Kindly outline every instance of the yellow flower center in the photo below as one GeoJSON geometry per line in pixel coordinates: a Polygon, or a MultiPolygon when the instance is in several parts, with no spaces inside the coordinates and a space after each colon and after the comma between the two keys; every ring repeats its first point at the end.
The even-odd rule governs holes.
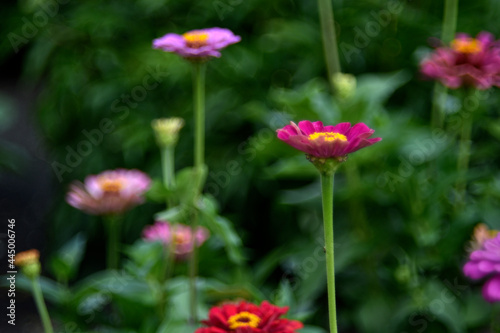
{"type": "Polygon", "coordinates": [[[119,180],[115,180],[105,179],[100,181],[100,185],[102,190],[107,193],[118,193],[123,187],[123,183],[119,180]]]}
{"type": "Polygon", "coordinates": [[[330,142],[338,140],[343,141],[347,141],[347,139],[345,135],[339,133],[329,132],[317,132],[310,134],[308,137],[309,140],[316,140],[321,137],[324,137],[324,141],[328,141],[330,142]]]}
{"type": "Polygon", "coordinates": [[[245,327],[250,326],[248,327],[256,328],[260,322],[261,320],[257,315],[244,311],[230,317],[227,322],[229,326],[230,329],[235,329],[239,327],[245,327]]]}
{"type": "Polygon", "coordinates": [[[194,31],[190,32],[187,32],[182,35],[187,45],[188,46],[192,48],[199,48],[203,46],[207,45],[208,35],[207,33],[199,31],[194,31]]]}
{"type": "Polygon", "coordinates": [[[188,242],[188,238],[181,234],[174,234],[174,243],[178,245],[183,244],[188,242]]]}
{"type": "Polygon", "coordinates": [[[451,43],[451,45],[452,49],[458,52],[468,54],[474,54],[482,51],[482,47],[481,43],[477,39],[471,38],[462,38],[460,39],[454,39],[451,43]]]}

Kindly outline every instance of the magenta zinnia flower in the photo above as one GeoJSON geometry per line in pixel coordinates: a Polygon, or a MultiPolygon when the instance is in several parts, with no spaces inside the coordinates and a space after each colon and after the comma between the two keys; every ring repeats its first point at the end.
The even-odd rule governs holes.
{"type": "Polygon", "coordinates": [[[167,247],[174,244],[174,251],[177,260],[184,260],[189,256],[193,249],[195,239],[198,247],[202,245],[209,237],[209,233],[207,229],[203,227],[198,227],[196,232],[194,234],[192,228],[188,226],[180,224],[171,224],[165,221],[157,221],[154,225],[146,226],[143,231],[143,238],[148,241],[160,241],[167,247]]]}
{"type": "Polygon", "coordinates": [[[373,144],[383,139],[380,138],[368,138],[375,132],[363,123],[359,123],[351,127],[351,123],[341,123],[334,126],[323,126],[322,121],[311,122],[306,120],[298,123],[298,125],[292,122],[281,129],[277,130],[278,138],[293,147],[300,150],[313,157],[325,159],[335,159],[341,161],[345,160],[346,155],[373,144]]]}
{"type": "Polygon", "coordinates": [[[498,42],[494,41],[493,35],[487,32],[480,32],[475,39],[466,34],[457,34],[456,39],[452,41],[450,47],[439,47],[426,59],[421,64],[421,71],[427,78],[439,80],[444,85],[453,89],[464,86],[468,86],[480,89],[487,89],[491,87],[500,85],[500,50],[498,42]]]}
{"type": "Polygon", "coordinates": [[[484,285],[482,290],[483,296],[488,302],[500,302],[500,233],[494,238],[485,240],[481,248],[472,252],[469,257],[469,261],[463,266],[463,271],[466,276],[472,279],[481,279],[487,277],[488,279],[484,285]]]}
{"type": "Polygon", "coordinates": [[[117,169],[105,171],[97,175],[91,175],[85,178],[84,183],[76,182],[70,185],[70,189],[66,197],[66,201],[72,206],[89,214],[97,215],[120,214],[144,202],[144,195],[150,186],[151,180],[148,175],[138,170],[117,169]]]}
{"type": "Polygon", "coordinates": [[[208,327],[198,328],[194,333],[229,333],[233,332],[240,333],[296,333],[297,330],[304,326],[300,321],[279,318],[288,311],[288,307],[278,307],[273,305],[266,301],[263,301],[260,306],[242,301],[238,303],[227,303],[220,306],[211,308],[209,312],[209,316],[208,320],[203,320],[202,324],[208,327]]]}
{"type": "Polygon", "coordinates": [[[221,57],[219,50],[224,48],[231,44],[239,42],[241,38],[235,35],[228,29],[214,27],[212,28],[197,30],[193,30],[180,35],[174,33],[170,33],[153,41],[153,47],[157,49],[161,49],[168,52],[173,52],[183,57],[190,58],[221,57]]]}

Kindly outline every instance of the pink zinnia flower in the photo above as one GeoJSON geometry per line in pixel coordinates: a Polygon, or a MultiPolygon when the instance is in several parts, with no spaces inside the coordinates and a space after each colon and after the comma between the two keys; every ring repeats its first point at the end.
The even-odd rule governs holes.
{"type": "Polygon", "coordinates": [[[72,206],[89,214],[97,215],[120,214],[144,202],[144,194],[149,188],[151,181],[148,175],[138,170],[117,169],[105,171],[97,175],[91,175],[85,178],[84,183],[76,182],[70,185],[70,189],[66,197],[66,201],[72,206]]]}
{"type": "Polygon", "coordinates": [[[351,123],[341,123],[334,126],[323,126],[322,121],[311,122],[306,120],[298,123],[298,125],[292,122],[281,129],[276,130],[278,138],[293,147],[300,150],[313,157],[324,159],[337,159],[339,162],[345,160],[347,154],[354,152],[360,149],[371,145],[383,139],[380,138],[368,138],[375,132],[363,123],[359,123],[351,127],[351,123]]]}
{"type": "Polygon", "coordinates": [[[169,52],[173,52],[185,58],[195,58],[218,57],[222,56],[219,50],[224,48],[231,44],[239,42],[241,38],[235,35],[228,29],[214,27],[212,28],[197,30],[193,30],[180,35],[174,33],[170,33],[153,41],[153,48],[160,49],[169,52]]]}
{"type": "Polygon", "coordinates": [[[450,47],[439,47],[426,59],[421,64],[421,71],[427,78],[439,80],[444,85],[453,89],[465,86],[470,86],[479,89],[487,89],[491,87],[500,85],[500,50],[499,45],[494,39],[493,35],[487,32],[480,32],[475,39],[466,34],[457,34],[457,38],[451,42],[450,47]]]}
{"type": "Polygon", "coordinates": [[[195,239],[198,247],[202,245],[209,237],[209,233],[207,229],[203,227],[198,227],[195,233],[193,233],[193,229],[188,226],[180,224],[171,224],[165,221],[157,221],[154,225],[146,226],[143,231],[143,238],[148,241],[160,241],[166,246],[174,245],[174,251],[177,259],[182,260],[186,259],[192,251],[195,239]]]}
{"type": "Polygon", "coordinates": [[[472,279],[481,279],[487,277],[488,279],[484,285],[482,290],[483,296],[488,302],[500,302],[500,234],[493,238],[485,240],[481,248],[472,252],[469,257],[469,261],[463,266],[463,271],[466,276],[472,279]]]}
{"type": "Polygon", "coordinates": [[[198,328],[194,333],[230,333],[234,332],[239,333],[296,333],[296,330],[303,328],[303,324],[299,321],[279,318],[288,312],[288,307],[277,307],[264,300],[260,306],[242,301],[238,303],[227,303],[220,306],[211,308],[209,312],[209,316],[208,320],[203,320],[202,324],[208,327],[198,328]]]}

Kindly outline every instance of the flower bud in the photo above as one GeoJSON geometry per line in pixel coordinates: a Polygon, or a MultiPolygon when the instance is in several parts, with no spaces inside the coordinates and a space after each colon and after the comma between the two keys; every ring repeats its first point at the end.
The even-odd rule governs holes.
{"type": "Polygon", "coordinates": [[[166,118],[156,119],[152,121],[152,127],[155,133],[158,145],[161,147],[173,146],[177,144],[179,136],[179,131],[184,125],[184,119],[176,117],[166,118]]]}
{"type": "Polygon", "coordinates": [[[356,78],[354,75],[342,73],[335,73],[332,78],[333,85],[334,85],[337,96],[341,99],[348,99],[354,95],[356,90],[356,78]]]}
{"type": "Polygon", "coordinates": [[[35,278],[39,276],[41,271],[41,266],[39,260],[39,251],[35,249],[30,250],[18,253],[15,258],[15,265],[21,268],[21,270],[27,277],[31,279],[35,278]]]}

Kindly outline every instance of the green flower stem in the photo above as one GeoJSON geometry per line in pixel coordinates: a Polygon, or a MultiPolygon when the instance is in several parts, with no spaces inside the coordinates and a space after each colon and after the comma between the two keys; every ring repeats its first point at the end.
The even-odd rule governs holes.
{"type": "Polygon", "coordinates": [[[45,333],[54,333],[53,329],[49,314],[44,300],[42,291],[40,286],[38,277],[36,277],[31,279],[34,299],[43,325],[45,333]]]}
{"type": "Polygon", "coordinates": [[[465,200],[466,184],[467,173],[469,164],[470,157],[471,137],[473,118],[473,114],[471,113],[465,114],[465,112],[462,112],[462,119],[460,133],[459,150],[458,154],[457,167],[458,179],[456,185],[457,196],[456,207],[460,207],[464,204],[465,200]]]}
{"type": "Polygon", "coordinates": [[[443,25],[442,34],[441,38],[443,43],[448,44],[453,40],[456,31],[458,11],[458,0],[445,0],[444,10],[443,25]]]}
{"type": "Polygon", "coordinates": [[[162,147],[161,152],[162,169],[163,177],[163,181],[166,189],[172,189],[175,185],[175,148],[172,144],[168,146],[162,147]]]}
{"type": "Polygon", "coordinates": [[[444,124],[444,110],[443,108],[446,102],[447,96],[447,87],[443,86],[440,82],[436,82],[434,85],[432,104],[431,125],[433,129],[442,129],[444,124]]]}
{"type": "MultiPolygon", "coordinates": [[[[167,190],[172,190],[175,185],[175,145],[169,145],[161,148],[161,156],[163,179],[164,185],[167,190]]],[[[167,208],[171,207],[172,205],[171,199],[167,199],[167,208]]]]}
{"type": "Polygon", "coordinates": [[[107,255],[107,269],[117,269],[119,261],[119,250],[120,228],[120,218],[117,216],[108,216],[105,218],[105,222],[107,229],[108,234],[107,255]]]}
{"type": "MultiPolygon", "coordinates": [[[[205,80],[206,64],[202,62],[193,63],[194,98],[195,138],[194,161],[194,166],[197,177],[201,177],[204,168],[205,140],[205,80]]],[[[192,324],[198,323],[197,314],[197,295],[196,284],[198,269],[198,253],[196,239],[194,237],[193,246],[190,258],[189,269],[190,282],[189,286],[190,294],[190,320],[192,324]]],[[[198,201],[200,192],[194,197],[195,205],[191,227],[194,233],[198,227],[198,213],[196,209],[196,202],[198,201]]]]}
{"type": "MultiPolygon", "coordinates": [[[[444,44],[447,45],[454,39],[457,24],[458,8],[458,0],[445,0],[443,22],[441,39],[444,44]]],[[[445,104],[447,96],[447,88],[437,81],[434,87],[432,109],[432,117],[431,122],[432,128],[443,128],[444,118],[444,112],[443,108],[445,104]]]]}
{"type": "Polygon", "coordinates": [[[334,21],[334,15],[331,0],[318,0],[318,5],[321,28],[324,52],[328,73],[328,80],[331,86],[332,92],[336,91],[332,80],[334,74],[340,72],[341,70],[339,58],[334,21]]]}
{"type": "Polygon", "coordinates": [[[206,64],[201,62],[193,63],[194,89],[194,108],[195,132],[194,166],[197,170],[201,169],[204,164],[205,144],[205,80],[206,64]]]}
{"type": "MultiPolygon", "coordinates": [[[[170,277],[172,274],[174,268],[175,262],[175,242],[172,236],[170,243],[169,242],[168,247],[164,247],[163,255],[166,263],[163,277],[163,281],[167,281],[170,277]]],[[[175,235],[176,234],[177,224],[175,223],[171,223],[171,235],[175,235]]]]}
{"type": "Polygon", "coordinates": [[[325,242],[327,277],[328,303],[330,333],[337,333],[336,307],[335,294],[335,280],[334,257],[334,242],[333,219],[333,206],[334,174],[329,175],[325,173],[321,173],[322,199],[325,242]]]}
{"type": "Polygon", "coordinates": [[[193,235],[193,245],[190,257],[189,269],[190,283],[190,305],[191,323],[195,325],[198,321],[197,308],[197,298],[196,285],[198,269],[198,249],[195,234],[198,227],[198,212],[195,212],[192,225],[191,224],[193,235]]]}

